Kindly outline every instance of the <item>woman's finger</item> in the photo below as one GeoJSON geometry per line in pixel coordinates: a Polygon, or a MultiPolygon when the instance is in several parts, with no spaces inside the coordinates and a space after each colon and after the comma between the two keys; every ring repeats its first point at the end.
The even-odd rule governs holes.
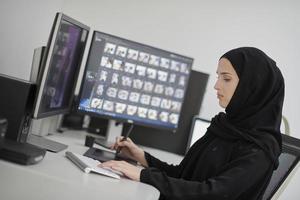
{"type": "Polygon", "coordinates": [[[118,142],[122,141],[123,137],[124,136],[119,136],[117,137],[116,138],[116,142],[118,142]]]}
{"type": "Polygon", "coordinates": [[[109,161],[107,161],[100,164],[97,166],[104,167],[111,167],[117,164],[115,163],[118,161],[111,160],[109,161]]]}

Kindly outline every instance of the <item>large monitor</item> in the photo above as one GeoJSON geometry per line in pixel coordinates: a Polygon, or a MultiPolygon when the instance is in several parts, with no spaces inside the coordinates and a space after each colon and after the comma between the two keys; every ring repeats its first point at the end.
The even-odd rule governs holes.
{"type": "Polygon", "coordinates": [[[139,43],[97,31],[94,31],[85,71],[81,85],[77,109],[81,112],[87,113],[91,115],[112,119],[122,122],[126,122],[148,126],[175,130],[178,126],[181,109],[185,94],[193,61],[192,58],[139,43]]]}
{"type": "Polygon", "coordinates": [[[63,114],[69,112],[71,108],[76,84],[87,39],[89,31],[89,27],[61,13],[57,13],[53,25],[47,45],[42,60],[42,64],[40,67],[37,83],[38,87],[33,116],[35,118],[42,118],[58,114],[63,114]]]}

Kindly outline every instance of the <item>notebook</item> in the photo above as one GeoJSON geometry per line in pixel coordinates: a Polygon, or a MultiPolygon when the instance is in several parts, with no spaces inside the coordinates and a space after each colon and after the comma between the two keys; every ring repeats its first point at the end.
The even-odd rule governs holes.
{"type": "Polygon", "coordinates": [[[82,170],[86,173],[88,173],[92,172],[104,175],[110,177],[118,179],[120,179],[120,175],[124,175],[120,172],[118,172],[109,168],[101,168],[97,166],[101,163],[101,162],[85,156],[68,151],[67,150],[65,154],[68,159],[69,159],[74,163],[82,170]]]}

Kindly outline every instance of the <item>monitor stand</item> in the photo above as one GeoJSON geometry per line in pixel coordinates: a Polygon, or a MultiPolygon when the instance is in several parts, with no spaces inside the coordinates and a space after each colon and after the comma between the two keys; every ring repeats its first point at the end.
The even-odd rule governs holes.
{"type": "Polygon", "coordinates": [[[40,120],[33,119],[33,121],[31,125],[30,133],[27,138],[27,143],[46,149],[47,151],[54,152],[59,152],[69,147],[65,144],[48,139],[43,136],[45,136],[54,131],[55,132],[59,119],[61,119],[56,116],[52,117],[51,117],[43,119],[38,119],[40,120]]]}
{"type": "Polygon", "coordinates": [[[42,137],[44,136],[33,135],[35,134],[30,134],[27,138],[27,143],[31,144],[36,146],[48,150],[46,151],[54,152],[56,153],[61,151],[67,148],[68,146],[64,144],[58,142],[42,137]]]}
{"type": "Polygon", "coordinates": [[[116,138],[116,137],[121,136],[123,128],[123,124],[121,123],[119,123],[114,120],[109,120],[108,125],[106,136],[105,138],[97,138],[95,139],[95,143],[101,146],[109,149],[115,142],[116,138]]]}

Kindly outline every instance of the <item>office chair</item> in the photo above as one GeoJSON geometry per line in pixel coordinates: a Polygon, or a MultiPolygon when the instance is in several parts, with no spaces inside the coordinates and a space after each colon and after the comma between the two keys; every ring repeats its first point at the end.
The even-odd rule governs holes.
{"type": "MultiPolygon", "coordinates": [[[[279,164],[278,168],[274,171],[270,181],[265,191],[262,199],[264,200],[277,199],[280,194],[287,186],[288,182],[288,178],[292,176],[295,171],[293,171],[298,163],[300,159],[300,139],[295,138],[288,135],[289,133],[289,124],[284,116],[283,119],[285,134],[282,134],[282,152],[279,158],[279,164]]],[[[186,152],[191,147],[194,142],[204,135],[208,126],[210,125],[210,121],[199,117],[198,115],[193,118],[192,126],[189,138],[187,145],[186,152]]]]}
{"type": "Polygon", "coordinates": [[[278,168],[274,171],[268,186],[265,191],[264,195],[263,196],[263,200],[277,199],[282,191],[287,187],[288,183],[288,178],[292,176],[295,171],[293,172],[300,159],[300,140],[296,138],[283,134],[282,135],[282,140],[283,138],[282,147],[282,152],[279,158],[279,164],[278,168]]]}
{"type": "Polygon", "coordinates": [[[284,116],[282,116],[281,130],[284,134],[289,135],[290,135],[290,130],[289,123],[286,117],[284,116]]]}

